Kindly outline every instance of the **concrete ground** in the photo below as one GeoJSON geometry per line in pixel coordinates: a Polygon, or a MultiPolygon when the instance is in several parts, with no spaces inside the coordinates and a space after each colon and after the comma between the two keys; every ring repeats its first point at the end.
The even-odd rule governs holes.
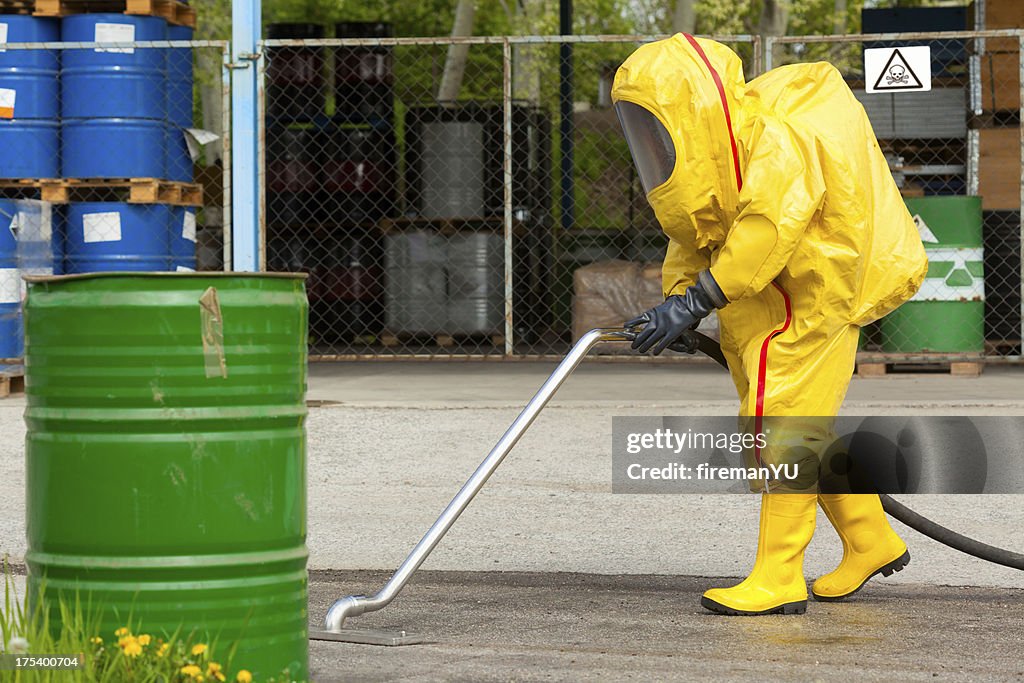
{"type": "MultiPolygon", "coordinates": [[[[713,366],[587,362],[577,370],[427,562],[411,586],[386,611],[352,620],[351,627],[394,625],[429,636],[431,644],[392,649],[318,642],[311,647],[317,680],[477,679],[772,678],[800,680],[842,678],[1020,680],[1024,675],[1019,646],[1024,633],[1024,573],[963,556],[895,523],[914,556],[909,568],[889,579],[876,581],[847,605],[811,604],[807,616],[724,620],[705,615],[697,604],[702,588],[743,576],[749,569],[756,541],[757,501],[753,495],[624,496],[611,494],[610,440],[612,415],[734,415],[737,404],[727,375],[713,366]]],[[[366,362],[310,366],[309,469],[309,544],[313,568],[310,619],[316,625],[334,597],[375,591],[402,560],[555,366],[537,362],[366,362]]],[[[1024,368],[990,367],[979,379],[917,374],[853,381],[845,409],[848,414],[1024,415],[1024,368]]],[[[1024,551],[1024,496],[906,496],[902,502],[950,527],[995,545],[1024,551]]],[[[24,553],[23,398],[0,401],[0,550],[18,561],[24,553]]],[[[830,570],[840,557],[839,541],[822,515],[804,567],[809,578],[830,570]]]]}

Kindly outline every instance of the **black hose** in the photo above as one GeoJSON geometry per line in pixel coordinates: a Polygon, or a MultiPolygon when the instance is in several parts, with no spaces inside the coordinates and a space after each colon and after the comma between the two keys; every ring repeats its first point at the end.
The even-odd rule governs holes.
{"type": "Polygon", "coordinates": [[[1024,571],[1024,555],[990,545],[968,537],[946,528],[910,509],[887,494],[880,494],[883,508],[889,515],[922,534],[946,546],[983,560],[1024,571]]]}
{"type": "MultiPolygon", "coordinates": [[[[1024,554],[1018,553],[990,545],[963,535],[944,527],[912,510],[886,494],[880,494],[881,502],[886,513],[916,531],[946,546],[986,561],[1024,571],[1024,554]]],[[[697,342],[695,350],[699,350],[715,360],[724,368],[728,368],[718,342],[700,333],[692,332],[697,342]]]]}

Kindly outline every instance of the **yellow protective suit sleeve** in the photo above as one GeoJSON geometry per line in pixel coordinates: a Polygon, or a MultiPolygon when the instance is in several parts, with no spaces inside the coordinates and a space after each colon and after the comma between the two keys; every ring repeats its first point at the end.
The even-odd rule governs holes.
{"type": "Polygon", "coordinates": [[[666,299],[672,295],[683,294],[687,288],[696,282],[698,274],[710,266],[709,254],[706,249],[698,249],[694,243],[684,244],[674,238],[670,238],[662,269],[663,292],[666,299]]]}
{"type": "Polygon", "coordinates": [[[796,135],[782,122],[772,117],[759,117],[748,148],[753,150],[744,170],[743,186],[739,196],[739,213],[709,271],[730,303],[751,296],[759,292],[776,278],[788,262],[810,222],[823,203],[825,191],[824,178],[814,149],[805,149],[796,135]]]}

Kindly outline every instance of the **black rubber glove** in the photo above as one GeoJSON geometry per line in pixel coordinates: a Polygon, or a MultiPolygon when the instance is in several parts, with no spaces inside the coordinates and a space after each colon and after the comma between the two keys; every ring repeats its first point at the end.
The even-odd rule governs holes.
{"type": "MultiPolygon", "coordinates": [[[[668,297],[666,301],[625,323],[626,329],[644,325],[631,346],[644,354],[653,348],[654,355],[658,355],[685,335],[687,331],[696,328],[700,321],[716,308],[716,302],[703,286],[710,279],[709,284],[717,291],[717,285],[710,277],[710,273],[705,271],[699,281],[687,288],[683,295],[675,295],[668,297]]],[[[719,296],[718,301],[724,303],[724,298],[719,290],[714,293],[719,296]]]]}

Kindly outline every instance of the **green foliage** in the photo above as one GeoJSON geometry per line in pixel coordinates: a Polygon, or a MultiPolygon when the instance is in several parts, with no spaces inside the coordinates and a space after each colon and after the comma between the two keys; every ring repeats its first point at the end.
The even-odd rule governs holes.
{"type": "MultiPolygon", "coordinates": [[[[197,640],[195,634],[184,636],[179,632],[164,638],[137,631],[130,622],[113,633],[100,633],[99,611],[83,604],[77,596],[73,599],[47,597],[43,586],[37,599],[30,602],[31,610],[27,607],[23,596],[18,595],[11,567],[5,558],[0,564],[4,584],[2,604],[0,608],[0,651],[29,655],[69,655],[77,653],[84,662],[83,668],[75,670],[20,670],[4,673],[4,680],[13,683],[149,683],[228,683],[252,683],[253,677],[241,666],[231,668],[235,645],[206,644],[197,640]],[[50,611],[43,607],[55,605],[60,627],[50,622],[50,611]],[[223,656],[223,666],[217,660],[217,655],[223,656]]],[[[280,682],[288,681],[287,672],[283,672],[280,682]]],[[[274,683],[277,678],[264,681],[274,683]]]]}

